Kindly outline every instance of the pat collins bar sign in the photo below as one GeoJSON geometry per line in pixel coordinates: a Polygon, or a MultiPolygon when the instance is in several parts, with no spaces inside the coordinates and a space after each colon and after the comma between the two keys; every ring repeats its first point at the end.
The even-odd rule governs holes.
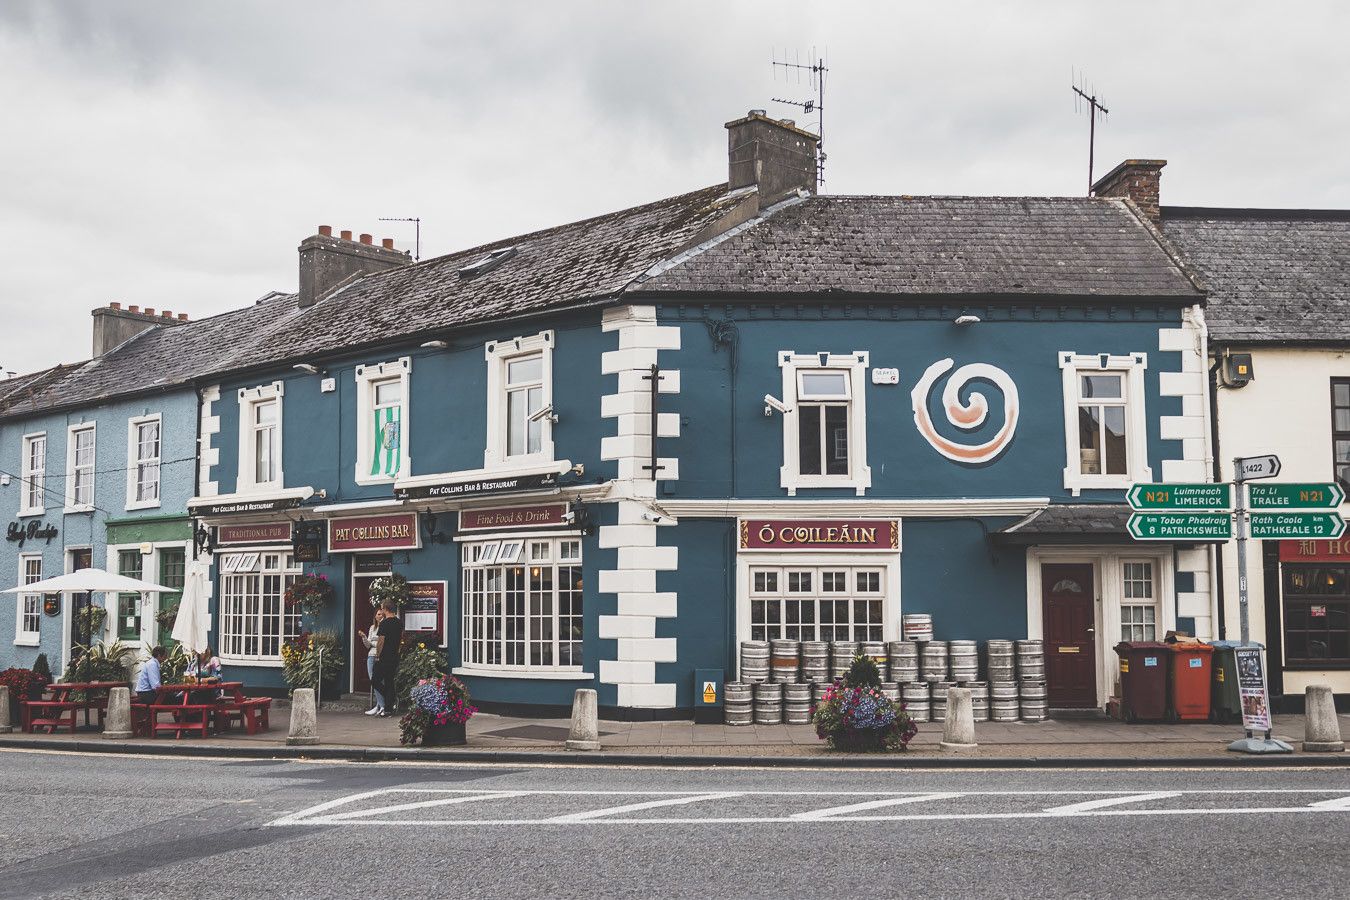
{"type": "Polygon", "coordinates": [[[740,522],[740,550],[778,550],[783,551],[806,550],[899,550],[899,520],[858,520],[854,519],[824,520],[774,520],[744,519],[740,522]]]}
{"type": "Polygon", "coordinates": [[[328,547],[330,552],[350,552],[420,549],[420,536],[417,513],[411,512],[332,519],[328,520],[328,547]]]}

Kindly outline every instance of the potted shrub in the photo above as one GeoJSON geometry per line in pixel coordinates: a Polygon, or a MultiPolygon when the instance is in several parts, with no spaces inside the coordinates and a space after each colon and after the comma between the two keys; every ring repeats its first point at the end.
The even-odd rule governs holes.
{"type": "Polygon", "coordinates": [[[40,653],[35,660],[32,670],[40,679],[43,686],[51,684],[54,679],[50,667],[47,655],[44,653],[40,653]]]}
{"type": "Polygon", "coordinates": [[[422,680],[439,678],[447,673],[447,658],[445,652],[429,647],[423,642],[414,643],[407,641],[401,651],[399,665],[395,680],[395,698],[386,698],[387,702],[393,700],[393,710],[411,708],[410,691],[422,680]]]}
{"type": "Polygon", "coordinates": [[[917,730],[915,723],[904,711],[903,704],[886,698],[880,691],[880,676],[874,661],[860,653],[855,657],[848,673],[828,688],[824,698],[814,711],[812,718],[818,737],[826,741],[831,749],[855,752],[873,752],[905,749],[917,730]]]}
{"type": "MultiPolygon", "coordinates": [[[[70,662],[63,674],[62,682],[128,682],[130,678],[130,669],[138,654],[137,648],[119,641],[97,643],[87,649],[76,646],[70,662]]],[[[78,700],[83,699],[81,692],[74,692],[71,699],[78,700]]]]}
{"type": "Polygon", "coordinates": [[[478,711],[469,702],[470,698],[468,688],[452,675],[420,680],[411,690],[411,708],[400,721],[400,740],[403,745],[420,743],[424,746],[445,746],[466,744],[466,722],[478,711]]]}
{"type": "Polygon", "coordinates": [[[330,631],[303,632],[294,639],[283,643],[281,650],[284,678],[292,689],[299,687],[315,688],[322,675],[322,685],[318,697],[331,699],[336,696],[339,676],[346,663],[345,649],[335,633],[330,631]],[[322,664],[322,669],[320,674],[320,659],[322,664]]]}
{"type": "Polygon", "coordinates": [[[17,723],[21,721],[21,701],[29,699],[40,699],[45,684],[40,676],[30,669],[12,667],[0,672],[0,684],[9,688],[10,723],[17,723]]]}
{"type": "Polygon", "coordinates": [[[296,577],[284,595],[284,604],[290,608],[299,608],[304,615],[315,617],[332,601],[336,591],[324,575],[312,573],[296,577]]]}

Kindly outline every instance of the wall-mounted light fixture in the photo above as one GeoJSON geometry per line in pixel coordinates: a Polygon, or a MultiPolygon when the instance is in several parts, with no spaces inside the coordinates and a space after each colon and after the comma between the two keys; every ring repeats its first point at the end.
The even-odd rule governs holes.
{"type": "Polygon", "coordinates": [[[423,342],[420,346],[426,349],[444,349],[448,347],[448,343],[446,341],[437,339],[423,342]]]}
{"type": "Polygon", "coordinates": [[[981,317],[974,315],[966,314],[960,316],[954,320],[954,324],[961,326],[976,324],[981,322],[981,317]]]}
{"type": "Polygon", "coordinates": [[[305,363],[293,365],[293,369],[305,372],[314,375],[326,375],[326,372],[317,366],[305,363]]]}

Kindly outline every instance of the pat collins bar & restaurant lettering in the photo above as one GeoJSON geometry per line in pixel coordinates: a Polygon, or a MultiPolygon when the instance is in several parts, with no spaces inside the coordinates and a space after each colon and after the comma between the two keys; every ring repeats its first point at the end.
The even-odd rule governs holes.
{"type": "Polygon", "coordinates": [[[413,549],[420,549],[420,540],[417,512],[332,519],[328,521],[328,546],[330,552],[350,552],[413,549]]]}
{"type": "Polygon", "coordinates": [[[899,550],[899,520],[764,520],[746,519],[740,521],[740,548],[746,550],[899,550]]]}

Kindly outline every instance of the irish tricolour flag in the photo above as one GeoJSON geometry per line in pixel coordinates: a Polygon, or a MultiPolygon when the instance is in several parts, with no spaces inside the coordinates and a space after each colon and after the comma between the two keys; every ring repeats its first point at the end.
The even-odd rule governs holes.
{"type": "Polygon", "coordinates": [[[374,422],[374,438],[371,469],[371,476],[394,476],[399,472],[401,453],[401,406],[375,409],[374,422]]]}

